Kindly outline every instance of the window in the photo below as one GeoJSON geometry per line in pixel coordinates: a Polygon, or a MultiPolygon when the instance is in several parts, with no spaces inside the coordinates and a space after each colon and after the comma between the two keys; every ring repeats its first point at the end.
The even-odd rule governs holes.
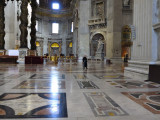
{"type": "Polygon", "coordinates": [[[40,1],[38,0],[36,0],[39,5],[40,1]]]}
{"type": "Polygon", "coordinates": [[[59,32],[59,23],[52,23],[52,33],[58,34],[59,32]]]}
{"type": "Polygon", "coordinates": [[[73,23],[72,21],[71,28],[71,32],[73,32],[73,23]]]}
{"type": "Polygon", "coordinates": [[[39,28],[38,27],[38,21],[36,19],[36,30],[37,32],[39,28]]]}
{"type": "Polygon", "coordinates": [[[53,3],[52,5],[52,9],[58,10],[60,8],[59,3],[53,3]]]}

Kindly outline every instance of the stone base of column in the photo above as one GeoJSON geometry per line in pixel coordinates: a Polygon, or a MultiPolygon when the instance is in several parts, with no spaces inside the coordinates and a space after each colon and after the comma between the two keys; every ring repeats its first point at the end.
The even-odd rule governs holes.
{"type": "Polygon", "coordinates": [[[151,62],[136,61],[129,61],[128,63],[128,67],[126,67],[124,71],[124,75],[129,77],[137,79],[142,81],[147,80],[148,80],[149,68],[149,64],[151,64],[151,62]]]}
{"type": "Polygon", "coordinates": [[[37,56],[37,51],[35,50],[28,50],[28,56],[37,56]]]}
{"type": "Polygon", "coordinates": [[[28,52],[28,48],[20,48],[19,51],[19,55],[18,62],[20,62],[24,63],[25,59],[25,56],[29,55],[27,54],[28,52]]]}
{"type": "Polygon", "coordinates": [[[0,50],[0,56],[6,55],[6,50],[0,50]]]}

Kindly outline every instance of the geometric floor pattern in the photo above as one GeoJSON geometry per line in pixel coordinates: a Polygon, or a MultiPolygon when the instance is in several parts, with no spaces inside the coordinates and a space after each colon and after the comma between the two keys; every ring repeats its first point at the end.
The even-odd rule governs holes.
{"type": "Polygon", "coordinates": [[[12,80],[0,80],[0,86],[1,86],[11,81],[12,80]]]}
{"type": "Polygon", "coordinates": [[[86,75],[84,74],[76,74],[74,75],[75,79],[88,79],[86,75]]]}
{"type": "Polygon", "coordinates": [[[13,88],[16,89],[50,89],[54,87],[57,87],[57,89],[65,89],[65,81],[55,81],[41,80],[42,81],[35,80],[31,80],[29,81],[24,81],[15,87],[13,88]]]}
{"type": "Polygon", "coordinates": [[[128,77],[126,77],[122,75],[115,75],[111,74],[113,75],[93,75],[96,77],[100,79],[131,79],[128,77]]]}
{"type": "Polygon", "coordinates": [[[0,64],[0,119],[11,120],[79,120],[160,120],[160,84],[151,82],[146,82],[142,79],[138,79],[130,78],[124,76],[124,64],[120,62],[109,65],[104,62],[98,61],[88,61],[88,70],[83,70],[82,62],[78,62],[77,64],[72,64],[72,62],[62,64],[60,63],[56,65],[50,62],[46,64],[40,65],[26,65],[22,63],[18,64],[0,64]]]}
{"type": "Polygon", "coordinates": [[[17,79],[24,75],[25,74],[12,74],[6,77],[3,78],[5,79],[17,79]]]}
{"type": "Polygon", "coordinates": [[[53,94],[45,93],[28,93],[30,94],[24,93],[7,93],[0,96],[0,118],[54,118],[65,117],[69,116],[67,114],[66,97],[66,94],[64,93],[53,94]],[[30,102],[27,102],[28,101],[30,102]],[[12,104],[13,103],[15,104],[12,104]]]}
{"type": "Polygon", "coordinates": [[[98,87],[93,83],[95,82],[89,81],[78,81],[78,85],[79,85],[81,89],[99,89],[99,87],[98,87]]]}
{"type": "Polygon", "coordinates": [[[122,80],[124,81],[118,80],[120,81],[110,81],[112,82],[108,81],[109,82],[111,83],[109,84],[116,86],[114,87],[121,86],[121,89],[123,87],[129,89],[133,89],[140,88],[138,89],[143,88],[159,88],[157,86],[153,84],[149,84],[145,82],[138,81],[132,80],[134,81],[127,80],[129,81],[126,81],[122,80]]]}
{"type": "Polygon", "coordinates": [[[84,93],[85,96],[90,106],[96,117],[99,116],[121,116],[128,115],[123,109],[108,96],[104,93],[99,93],[93,92],[95,93],[84,93]]]}
{"type": "Polygon", "coordinates": [[[56,74],[35,74],[31,76],[30,79],[54,79],[52,80],[57,79],[65,79],[65,75],[63,73],[62,75],[56,74]]]}

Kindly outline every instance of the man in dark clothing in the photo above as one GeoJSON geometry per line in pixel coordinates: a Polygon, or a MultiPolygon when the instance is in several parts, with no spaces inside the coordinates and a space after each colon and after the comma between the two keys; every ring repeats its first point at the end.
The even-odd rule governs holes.
{"type": "Polygon", "coordinates": [[[85,69],[86,68],[87,70],[87,57],[85,55],[83,58],[83,69],[85,69]]]}

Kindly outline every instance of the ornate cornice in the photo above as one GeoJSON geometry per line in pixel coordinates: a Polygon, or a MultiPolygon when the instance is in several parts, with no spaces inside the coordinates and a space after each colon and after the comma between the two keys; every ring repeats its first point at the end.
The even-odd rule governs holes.
{"type": "Polygon", "coordinates": [[[89,28],[90,30],[97,29],[107,28],[107,23],[101,23],[99,24],[89,25],[89,28]]]}
{"type": "Polygon", "coordinates": [[[100,29],[108,27],[107,26],[107,22],[105,18],[96,18],[94,19],[90,19],[88,22],[89,28],[90,30],[95,29],[100,29]]]}

